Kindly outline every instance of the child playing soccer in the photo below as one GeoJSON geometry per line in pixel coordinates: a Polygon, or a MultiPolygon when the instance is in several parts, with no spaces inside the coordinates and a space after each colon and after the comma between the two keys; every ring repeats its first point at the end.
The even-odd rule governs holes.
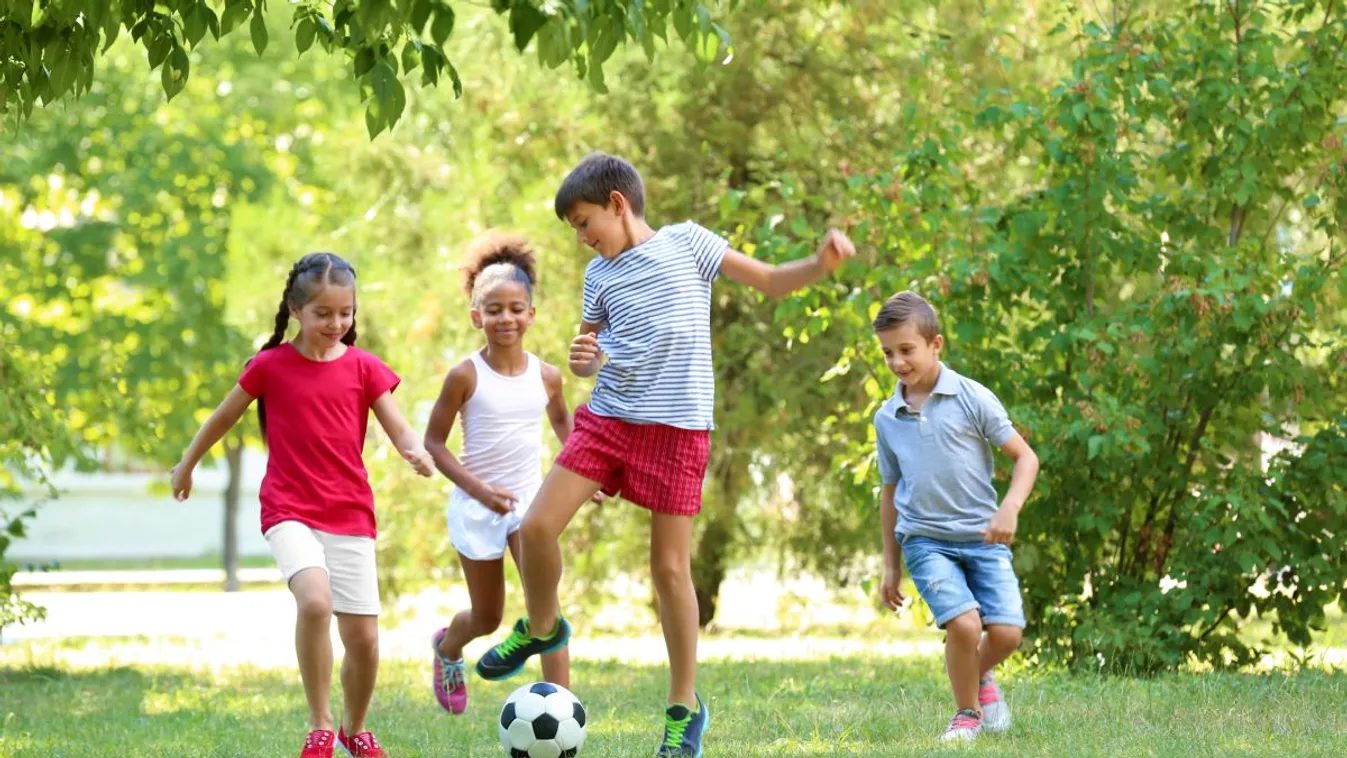
{"type": "Polygon", "coordinates": [[[1019,646],[1025,622],[1018,582],[1010,562],[1019,511],[1030,493],[1039,467],[1036,455],[1011,424],[999,399],[986,387],[953,371],[939,360],[944,341],[935,310],[918,294],[904,291],[887,300],[872,323],[889,369],[899,378],[899,389],[874,417],[882,482],[881,509],[885,569],[880,598],[894,611],[904,602],[900,587],[904,557],[917,590],[929,606],[939,628],[946,630],[946,663],[957,709],[941,739],[974,740],[982,730],[1005,731],[1012,717],[991,672],[1019,646]],[[1015,462],[1010,485],[998,508],[993,480],[994,465],[991,447],[998,447],[1015,462]]]}
{"type": "Polygon", "coordinates": [[[517,621],[510,636],[477,662],[477,672],[486,680],[515,675],[530,656],[564,649],[572,626],[559,614],[558,585],[563,567],[557,540],[580,506],[595,492],[620,495],[652,513],[650,562],[670,664],[671,680],[658,756],[700,756],[710,712],[695,690],[698,607],[691,576],[692,519],[701,509],[702,487],[709,457],[714,397],[710,331],[711,284],[720,275],[774,297],[784,296],[831,273],[856,251],[845,235],[832,229],[812,257],[776,267],[731,250],[725,239],[691,221],[654,230],[646,221],[642,178],[627,161],[593,153],[569,173],[555,197],[554,212],[573,227],[580,242],[598,254],[585,268],[581,332],[571,344],[569,367],[579,377],[599,375],[589,403],[577,409],[574,428],[522,523],[522,572],[528,616],[517,621]]]}
{"type": "MultiPolygon", "coordinates": [[[[466,710],[468,694],[461,651],[466,643],[497,630],[504,611],[503,557],[507,549],[518,566],[520,559],[519,525],[542,480],[542,418],[545,412],[559,441],[566,442],[573,420],[564,400],[562,373],[523,349],[523,338],[534,319],[535,255],[522,238],[491,232],[472,244],[465,269],[465,288],[471,304],[470,318],[486,339],[486,346],[450,370],[426,427],[425,444],[440,471],[457,485],[450,496],[447,514],[449,536],[460,558],[472,607],[455,615],[450,625],[434,633],[433,685],[437,701],[447,711],[457,716],[466,710]],[[463,450],[457,458],[445,446],[456,416],[463,420],[463,450]]],[[[564,648],[543,656],[544,677],[552,683],[568,686],[568,652],[564,648]]]]}
{"type": "Polygon", "coordinates": [[[301,258],[290,270],[270,339],[244,369],[238,383],[202,427],[170,475],[174,497],[183,501],[190,495],[194,465],[235,425],[254,399],[270,455],[260,492],[262,530],[297,605],[296,651],[309,708],[309,729],[300,758],[332,758],[335,743],[356,758],[383,758],[387,755],[364,725],[379,669],[378,617],[381,610],[375,556],[376,527],[373,496],[362,457],[370,409],[397,448],[422,476],[432,475],[432,461],[391,397],[400,379],[377,357],[355,346],[355,271],[346,261],[329,253],[316,253],[301,258]],[[335,735],[329,700],[333,655],[329,629],[334,613],[345,651],[340,674],[344,693],[344,720],[335,735]],[[299,322],[299,332],[290,342],[283,342],[291,316],[299,322]]]}

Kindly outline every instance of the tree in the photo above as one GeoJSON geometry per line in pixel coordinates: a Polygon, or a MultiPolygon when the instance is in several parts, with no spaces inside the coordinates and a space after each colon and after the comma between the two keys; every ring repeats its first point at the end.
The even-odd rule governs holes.
{"type": "MultiPolygon", "coordinates": [[[[1251,663],[1260,652],[1238,634],[1240,622],[1261,615],[1294,644],[1307,645],[1330,603],[1347,599],[1347,535],[1335,527],[1347,517],[1347,494],[1339,473],[1347,462],[1347,410],[1343,225],[1347,171],[1336,107],[1347,95],[1347,13],[1331,4],[1234,2],[1118,14],[1116,23],[1087,18],[1061,28],[1081,50],[1069,74],[1042,93],[989,91],[959,118],[933,125],[898,148],[890,169],[852,178],[861,237],[901,266],[878,271],[872,282],[879,294],[914,287],[936,302],[951,338],[946,360],[995,389],[1043,460],[1039,486],[1022,517],[1016,565],[1024,583],[1033,649],[1039,656],[1116,671],[1153,672],[1194,660],[1220,665],[1251,663]],[[1030,169],[1031,180],[1014,189],[980,165],[987,139],[1000,144],[996,161],[1030,169]],[[1287,450],[1271,456],[1259,443],[1267,439],[1289,440],[1287,450]]],[[[879,300],[865,306],[836,303],[829,333],[848,334],[856,354],[874,356],[868,321],[879,300]]],[[[874,498],[873,451],[861,420],[852,430],[848,468],[864,476],[855,497],[874,498]]],[[[869,416],[888,392],[869,385],[869,416]]]]}
{"type": "MultiPolygon", "coordinates": [[[[246,26],[254,49],[260,56],[270,43],[265,0],[82,0],[54,3],[15,0],[0,7],[0,111],[29,116],[34,106],[82,96],[94,87],[96,60],[125,32],[145,51],[151,69],[160,69],[163,92],[171,100],[190,79],[190,52],[208,37],[217,40],[246,26]]],[[[434,87],[447,75],[457,98],[462,92],[462,80],[445,50],[459,15],[450,0],[303,0],[294,4],[292,27],[297,50],[303,55],[317,42],[329,53],[340,51],[351,57],[350,75],[358,85],[370,138],[398,123],[406,104],[406,92],[399,77],[421,69],[421,85],[434,87]]],[[[604,92],[603,65],[619,46],[633,41],[653,60],[657,39],[668,42],[669,29],[708,61],[729,53],[730,37],[712,19],[708,5],[694,0],[619,0],[601,3],[572,0],[556,3],[531,0],[492,0],[492,10],[507,18],[514,47],[522,53],[534,42],[540,64],[552,70],[571,62],[578,76],[604,92]]]]}
{"type": "MultiPolygon", "coordinates": [[[[757,0],[741,4],[728,24],[734,38],[754,42],[740,47],[733,65],[716,77],[700,77],[695,69],[632,71],[633,82],[607,97],[621,111],[638,109],[653,96],[673,117],[610,133],[597,147],[631,154],[647,179],[655,224],[691,218],[726,233],[734,247],[767,260],[790,260],[809,255],[828,224],[847,224],[849,172],[890,161],[893,141],[942,118],[944,100],[985,87],[1034,80],[1036,49],[1015,44],[1016,68],[984,53],[1008,45],[1004,29],[1017,24],[1031,40],[1043,22],[1021,4],[940,3],[940,28],[928,28],[930,7],[874,2],[823,4],[793,0],[757,0]]],[[[852,439],[848,422],[869,403],[862,384],[837,380],[838,344],[832,339],[814,339],[836,310],[845,309],[875,274],[855,265],[803,292],[775,302],[728,283],[718,284],[712,306],[713,348],[717,370],[717,407],[705,507],[699,521],[694,578],[703,626],[714,619],[720,585],[735,562],[775,558],[785,570],[814,569],[844,586],[864,581],[871,568],[863,556],[875,550],[872,520],[847,497],[834,472],[837,455],[852,439]]],[[[887,260],[869,263],[887,269],[887,260]]]]}

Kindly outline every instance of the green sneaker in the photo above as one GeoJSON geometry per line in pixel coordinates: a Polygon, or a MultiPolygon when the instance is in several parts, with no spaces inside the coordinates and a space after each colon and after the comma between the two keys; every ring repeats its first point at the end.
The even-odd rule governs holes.
{"type": "Polygon", "coordinates": [[[567,646],[572,629],[565,619],[559,616],[552,634],[545,639],[532,636],[529,632],[527,618],[521,618],[516,621],[510,634],[504,641],[493,648],[476,663],[476,671],[481,678],[492,681],[509,678],[520,671],[531,656],[554,652],[567,646]]]}
{"type": "Polygon", "coordinates": [[[690,711],[686,706],[679,704],[668,707],[665,716],[665,737],[656,754],[656,758],[701,758],[703,750],[703,737],[710,724],[709,709],[697,694],[698,711],[690,711]]]}

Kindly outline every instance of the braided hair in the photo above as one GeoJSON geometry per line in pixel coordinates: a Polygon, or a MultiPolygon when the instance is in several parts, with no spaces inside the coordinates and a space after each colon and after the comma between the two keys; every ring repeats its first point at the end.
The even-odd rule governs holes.
{"type": "Polygon", "coordinates": [[[503,282],[515,282],[523,285],[531,302],[536,282],[536,255],[525,239],[521,236],[493,230],[478,237],[469,246],[464,269],[464,289],[474,308],[478,307],[481,299],[492,287],[503,282]]]}
{"type": "MultiPolygon", "coordinates": [[[[355,269],[346,261],[333,253],[321,252],[306,255],[297,261],[290,270],[274,321],[274,330],[259,352],[269,350],[279,346],[285,340],[291,309],[301,308],[309,302],[326,286],[354,287],[356,276],[355,269]]],[[[351,328],[340,338],[342,343],[349,346],[355,344],[357,337],[356,323],[353,315],[351,328]]],[[[259,424],[265,438],[266,418],[263,398],[258,397],[257,404],[259,424]]]]}

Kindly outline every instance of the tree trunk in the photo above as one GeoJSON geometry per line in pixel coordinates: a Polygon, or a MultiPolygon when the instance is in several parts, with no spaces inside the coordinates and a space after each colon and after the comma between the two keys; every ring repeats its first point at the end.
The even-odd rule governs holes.
{"type": "Polygon", "coordinates": [[[238,516],[241,482],[241,469],[243,444],[239,434],[228,435],[225,441],[225,456],[228,467],[228,478],[224,496],[223,543],[223,559],[226,576],[224,588],[226,592],[234,592],[240,589],[238,574],[239,570],[238,539],[238,516]]]}
{"type": "MultiPolygon", "coordinates": [[[[733,502],[720,502],[718,497],[712,512],[707,514],[709,522],[699,541],[692,572],[695,593],[698,603],[698,620],[700,628],[705,628],[714,618],[717,610],[719,589],[725,578],[727,572],[728,554],[733,542],[733,530],[735,523],[735,510],[733,502]]],[[[720,497],[728,494],[722,491],[720,497]]]]}

